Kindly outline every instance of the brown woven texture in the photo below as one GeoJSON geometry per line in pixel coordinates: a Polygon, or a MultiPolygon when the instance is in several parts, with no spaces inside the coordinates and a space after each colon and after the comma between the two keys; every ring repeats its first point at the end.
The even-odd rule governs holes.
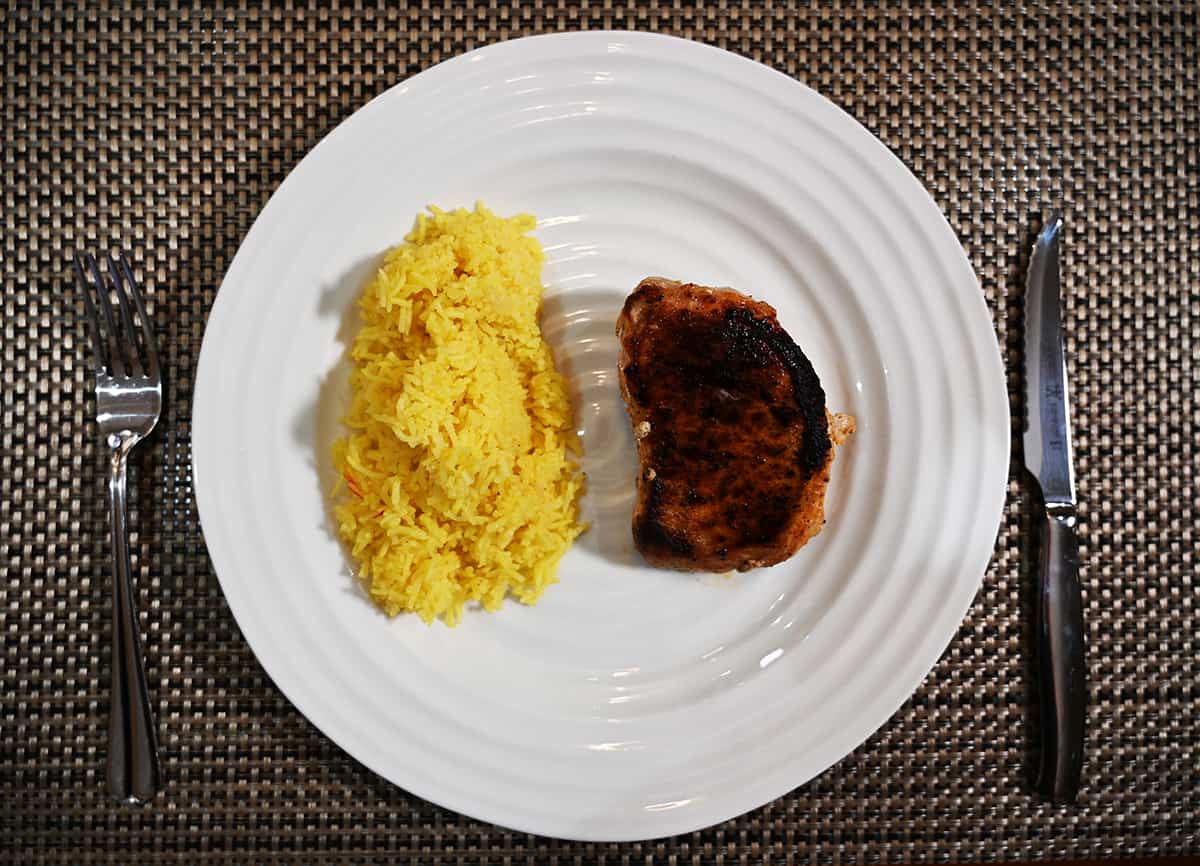
{"type": "Polygon", "coordinates": [[[438,9],[425,1],[383,10],[270,8],[122,10],[100,1],[83,10],[6,8],[2,20],[2,422],[0,426],[0,861],[26,863],[368,862],[633,863],[881,862],[1200,854],[1197,628],[1197,353],[1200,349],[1200,20],[1195,2],[1010,9],[980,0],[941,5],[851,2],[830,5],[539,0],[519,8],[479,2],[438,9]],[[561,842],[511,832],[437,808],[372,775],[314,729],[275,689],[234,624],[205,551],[192,498],[189,413],[197,355],[214,293],[246,230],[287,171],[332,127],[381,90],[443,59],[492,41],[535,32],[601,28],[660,30],[719,45],[784,71],[832,98],[879,136],[927,186],[960,237],[980,277],[1008,366],[1014,414],[1020,410],[1020,294],[1028,248],[1038,221],[1055,204],[1066,212],[1065,296],[1081,512],[1090,691],[1084,791],[1077,807],[1048,807],[1029,792],[1034,687],[1029,674],[1031,500],[1013,473],[1003,527],[983,587],[957,637],[918,692],[863,746],[823,775],[770,805],[702,833],[628,846],[561,842]],[[131,249],[150,297],[168,378],[160,433],[134,458],[133,552],[148,669],[161,740],[164,790],[144,809],[113,805],[104,791],[109,629],[107,525],[84,335],[64,265],[70,251],[119,243],[131,249]]]}

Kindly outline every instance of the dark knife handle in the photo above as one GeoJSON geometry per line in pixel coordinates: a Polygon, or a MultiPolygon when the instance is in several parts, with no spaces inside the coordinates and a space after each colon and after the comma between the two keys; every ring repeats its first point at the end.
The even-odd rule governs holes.
{"type": "Polygon", "coordinates": [[[1086,692],[1081,591],[1078,572],[1079,560],[1074,515],[1047,513],[1041,547],[1038,589],[1038,639],[1041,718],[1041,755],[1038,784],[1041,793],[1056,802],[1072,803],[1077,795],[1081,779],[1086,692]]]}

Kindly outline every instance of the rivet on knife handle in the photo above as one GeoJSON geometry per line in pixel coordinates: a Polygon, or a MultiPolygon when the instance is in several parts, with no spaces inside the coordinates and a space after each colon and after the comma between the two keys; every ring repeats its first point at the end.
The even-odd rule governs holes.
{"type": "Polygon", "coordinates": [[[1045,508],[1038,565],[1038,668],[1040,676],[1042,750],[1038,780],[1039,791],[1057,802],[1073,802],[1079,790],[1082,766],[1086,691],[1082,610],[1075,509],[1076,503],[1068,393],[1061,319],[1059,250],[1062,220],[1054,216],[1043,228],[1032,251],[1025,296],[1025,359],[1027,420],[1023,443],[1026,468],[1039,485],[1045,508]]]}

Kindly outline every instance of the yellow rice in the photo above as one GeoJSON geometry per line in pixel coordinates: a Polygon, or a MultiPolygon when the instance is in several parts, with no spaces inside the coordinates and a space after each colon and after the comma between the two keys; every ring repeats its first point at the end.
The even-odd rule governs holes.
{"type": "Polygon", "coordinates": [[[334,445],[332,459],[345,481],[336,493],[336,522],[372,600],[390,615],[412,610],[428,623],[440,616],[449,626],[457,623],[467,602],[495,611],[507,594],[532,605],[554,581],[559,560],[581,531],[577,503],[583,481],[572,458],[577,448],[567,390],[538,327],[543,250],[530,233],[536,222],[528,214],[504,219],[477,204],[475,209],[419,214],[405,244],[391,250],[361,298],[362,326],[353,343],[352,402],[344,421],[349,434],[334,445]]]}

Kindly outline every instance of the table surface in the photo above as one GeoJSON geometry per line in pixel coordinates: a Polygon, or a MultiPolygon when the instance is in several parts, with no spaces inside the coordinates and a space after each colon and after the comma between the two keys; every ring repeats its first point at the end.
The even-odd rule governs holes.
{"type": "Polygon", "coordinates": [[[896,2],[795,3],[539,0],[519,8],[480,1],[440,8],[427,0],[389,9],[122,10],[102,1],[81,12],[8,6],[1,14],[3,392],[0,464],[0,861],[61,863],[222,861],[604,863],[874,862],[1200,854],[1197,634],[1197,355],[1200,350],[1200,14],[1194,2],[1030,6],[1024,13],[973,0],[946,9],[896,2]],[[1054,205],[1066,212],[1065,313],[1075,423],[1090,686],[1084,791],[1075,808],[1045,806],[1026,784],[1035,736],[1031,723],[1029,551],[1034,506],[1015,469],[993,561],[959,634],[918,692],[864,745],[824,774],[772,804],[703,833],[627,846],[554,841],[482,824],[424,802],[372,775],[320,734],[275,690],[233,622],[206,554],[191,493],[189,404],[205,320],[224,272],[255,215],[291,167],[331,128],[380,91],[429,65],[477,46],[518,35],[585,28],[657,30],[716,44],[782,70],[829,96],[879,136],[927,186],[960,238],[980,278],[1008,367],[1013,410],[1020,411],[1020,294],[1028,248],[1040,216],[1054,205]],[[104,792],[109,627],[107,526],[84,337],[64,264],[71,251],[119,243],[132,248],[151,302],[168,375],[161,432],[134,462],[133,550],[149,675],[159,726],[166,789],[140,810],[111,805],[104,792]]]}

